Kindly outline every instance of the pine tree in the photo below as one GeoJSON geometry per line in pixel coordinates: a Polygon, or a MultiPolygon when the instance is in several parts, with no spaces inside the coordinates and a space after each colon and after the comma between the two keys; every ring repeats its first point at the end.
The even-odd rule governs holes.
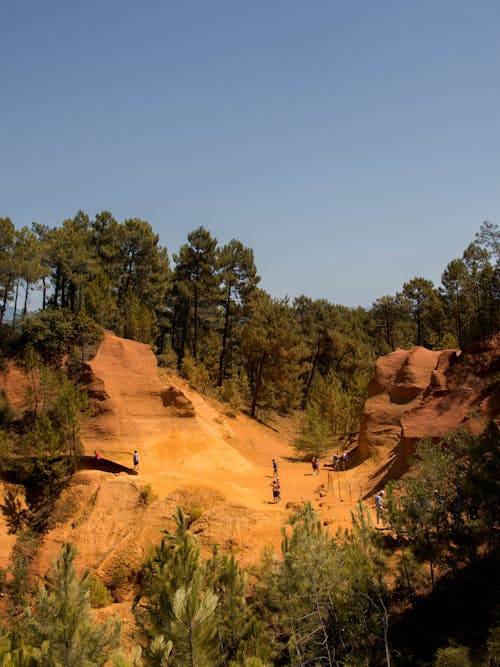
{"type": "Polygon", "coordinates": [[[145,587],[146,603],[138,611],[152,642],[158,635],[173,643],[170,659],[172,665],[206,667],[217,664],[220,657],[220,651],[217,640],[217,627],[215,613],[218,600],[207,580],[206,573],[196,538],[189,531],[189,522],[183,511],[179,507],[174,516],[176,532],[166,534],[145,567],[145,587]]]}
{"type": "Polygon", "coordinates": [[[220,601],[216,609],[216,614],[220,649],[226,663],[233,659],[243,656],[245,652],[245,641],[249,634],[249,627],[251,619],[251,615],[245,598],[246,580],[233,553],[220,559],[214,554],[213,566],[215,570],[213,574],[215,581],[215,591],[220,601]]]}
{"type": "Polygon", "coordinates": [[[430,334],[428,323],[428,312],[435,290],[432,281],[420,277],[416,277],[403,284],[403,289],[402,296],[409,302],[410,313],[414,323],[416,334],[413,342],[419,346],[429,346],[430,334]]]}
{"type": "Polygon", "coordinates": [[[303,372],[305,351],[300,335],[300,331],[287,299],[278,300],[273,299],[262,290],[256,289],[249,304],[247,320],[241,331],[241,350],[246,359],[246,367],[252,394],[250,413],[254,418],[259,405],[285,411],[298,405],[301,395],[301,376],[303,372]]]}
{"type": "Polygon", "coordinates": [[[219,652],[216,641],[217,630],[214,615],[218,600],[217,596],[207,589],[204,583],[204,574],[201,568],[197,569],[188,585],[176,588],[171,601],[172,607],[172,615],[169,636],[173,643],[172,660],[172,665],[183,667],[188,665],[192,667],[209,667],[218,663],[219,652]]]}
{"type": "Polygon", "coordinates": [[[102,625],[93,622],[90,617],[90,584],[88,572],[78,579],[74,566],[76,550],[72,545],[66,544],[54,564],[53,572],[46,585],[39,589],[34,609],[29,611],[28,624],[34,646],[48,646],[45,661],[46,667],[94,667],[105,664],[112,650],[118,646],[120,626],[118,619],[110,620],[102,625]]]}
{"type": "Polygon", "coordinates": [[[257,274],[252,250],[243,246],[241,242],[234,239],[217,251],[217,267],[222,282],[221,291],[223,296],[224,322],[222,337],[222,344],[219,362],[218,380],[217,385],[221,387],[228,370],[228,360],[230,356],[232,323],[235,318],[234,310],[241,312],[244,308],[246,301],[261,279],[257,274]]]}
{"type": "Polygon", "coordinates": [[[173,255],[175,265],[173,280],[173,290],[171,298],[173,312],[172,333],[172,348],[177,352],[180,364],[187,348],[196,363],[199,359],[203,334],[213,322],[220,296],[219,288],[220,280],[217,270],[216,248],[217,242],[203,226],[188,234],[188,243],[181,247],[179,253],[173,255]]]}
{"type": "Polygon", "coordinates": [[[8,218],[0,218],[0,326],[3,322],[7,306],[13,294],[14,282],[16,275],[14,255],[14,241],[15,229],[12,221],[8,218]]]}

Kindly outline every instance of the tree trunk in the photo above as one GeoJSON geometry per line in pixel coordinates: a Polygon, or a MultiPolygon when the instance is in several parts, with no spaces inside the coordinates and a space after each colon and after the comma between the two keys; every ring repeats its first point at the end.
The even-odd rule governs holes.
{"type": "Polygon", "coordinates": [[[318,342],[317,350],[313,360],[312,367],[308,377],[302,401],[302,406],[301,404],[302,409],[305,409],[309,392],[312,382],[317,364],[319,356],[319,344],[318,342]]]}
{"type": "Polygon", "coordinates": [[[26,279],[25,296],[24,300],[22,316],[25,317],[27,312],[27,307],[29,288],[30,283],[26,279]]]}
{"type": "Polygon", "coordinates": [[[12,323],[14,325],[16,320],[17,310],[18,297],[19,287],[19,279],[17,279],[16,283],[15,292],[14,305],[14,309],[12,323]]]}
{"type": "Polygon", "coordinates": [[[257,400],[262,380],[262,376],[265,363],[266,354],[264,351],[259,361],[258,370],[255,388],[254,390],[251,411],[251,416],[255,418],[255,412],[257,404],[257,400]]]}
{"type": "Polygon", "coordinates": [[[196,364],[197,360],[198,335],[198,288],[195,283],[194,290],[194,317],[193,340],[193,358],[196,364]]]}
{"type": "Polygon", "coordinates": [[[229,288],[228,295],[226,302],[225,315],[225,321],[223,335],[222,348],[220,356],[219,365],[218,386],[221,387],[223,382],[224,366],[229,327],[229,318],[230,304],[231,288],[229,288]]]}

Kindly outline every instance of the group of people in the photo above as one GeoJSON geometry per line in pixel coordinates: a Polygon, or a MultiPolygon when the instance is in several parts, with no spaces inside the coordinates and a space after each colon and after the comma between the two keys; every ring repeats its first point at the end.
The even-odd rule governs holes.
{"type": "MultiPolygon", "coordinates": [[[[347,466],[348,454],[345,450],[342,454],[338,453],[333,454],[332,459],[332,466],[335,471],[342,470],[346,471],[347,466]]],[[[319,473],[320,467],[319,458],[315,455],[311,458],[312,473],[315,477],[319,473]]]]}
{"type": "Polygon", "coordinates": [[[345,471],[347,466],[348,454],[345,450],[342,454],[338,453],[333,454],[332,461],[332,466],[334,470],[339,470],[341,469],[345,471]]]}
{"type": "Polygon", "coordinates": [[[273,480],[271,484],[272,488],[273,498],[273,503],[277,504],[281,503],[281,485],[278,474],[278,464],[275,458],[272,459],[273,471],[273,480]]]}

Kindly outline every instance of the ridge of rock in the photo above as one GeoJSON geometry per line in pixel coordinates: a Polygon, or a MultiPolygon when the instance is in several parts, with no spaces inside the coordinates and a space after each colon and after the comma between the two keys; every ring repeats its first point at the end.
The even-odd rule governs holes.
{"type": "Polygon", "coordinates": [[[496,375],[500,369],[500,333],[489,340],[469,346],[461,353],[456,350],[433,351],[416,346],[409,350],[399,349],[378,359],[368,390],[358,443],[360,457],[365,459],[371,456],[389,455],[389,464],[385,472],[388,478],[400,476],[408,467],[408,459],[415,449],[416,442],[426,436],[437,442],[443,435],[465,426],[473,434],[479,434],[491,419],[497,417],[500,411],[500,387],[496,375]]]}

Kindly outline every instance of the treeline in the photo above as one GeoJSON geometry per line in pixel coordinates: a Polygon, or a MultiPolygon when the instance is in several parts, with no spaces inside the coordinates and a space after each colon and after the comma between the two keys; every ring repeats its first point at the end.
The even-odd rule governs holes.
{"type": "Polygon", "coordinates": [[[500,663],[500,647],[498,625],[498,557],[500,484],[498,474],[500,443],[498,428],[493,424],[478,438],[460,431],[431,447],[424,442],[418,447],[413,474],[392,486],[384,520],[385,531],[374,530],[369,509],[361,503],[354,514],[351,529],[332,536],[322,525],[310,504],[302,505],[283,528],[281,557],[267,550],[258,566],[243,572],[234,553],[221,555],[214,546],[211,557],[203,557],[195,534],[202,511],[177,509],[161,541],[140,565],[127,564],[119,573],[120,585],[136,596],[133,608],[137,628],[133,632],[135,646],[120,651],[120,623],[117,618],[94,623],[90,608],[110,604],[118,573],[103,581],[87,572],[79,579],[74,568],[75,549],[66,544],[45,584],[34,592],[24,589],[12,605],[12,596],[25,581],[18,573],[4,587],[11,602],[3,631],[0,625],[0,658],[2,665],[83,666],[112,664],[116,667],[200,666],[254,667],[324,665],[332,667],[388,666],[493,666],[500,663]]]}
{"type": "Polygon", "coordinates": [[[188,234],[187,241],[171,258],[147,222],[133,218],[120,223],[107,211],[98,214],[92,219],[81,211],[54,229],[36,223],[18,230],[8,218],[0,219],[0,325],[4,340],[7,305],[13,305],[13,327],[25,342],[35,337],[42,353],[58,342],[63,347],[76,340],[82,349],[93,336],[91,321],[122,336],[152,344],[161,364],[176,366],[198,390],[212,393],[255,416],[261,408],[284,410],[312,405],[309,416],[310,430],[324,432],[326,438],[357,429],[367,381],[376,358],[398,347],[421,345],[431,348],[462,347],[473,341],[489,337],[499,329],[500,280],[497,264],[500,232],[495,224],[485,222],[461,258],[451,261],[442,273],[442,285],[436,288],[431,281],[417,276],[404,284],[400,294],[378,298],[370,309],[354,309],[302,296],[292,300],[274,298],[261,289],[252,250],[234,239],[222,247],[203,226],[188,234]],[[324,424],[315,423],[325,392],[335,399],[336,411],[324,424]],[[28,297],[32,290],[40,290],[41,311],[38,315],[28,314],[28,297]]]}

